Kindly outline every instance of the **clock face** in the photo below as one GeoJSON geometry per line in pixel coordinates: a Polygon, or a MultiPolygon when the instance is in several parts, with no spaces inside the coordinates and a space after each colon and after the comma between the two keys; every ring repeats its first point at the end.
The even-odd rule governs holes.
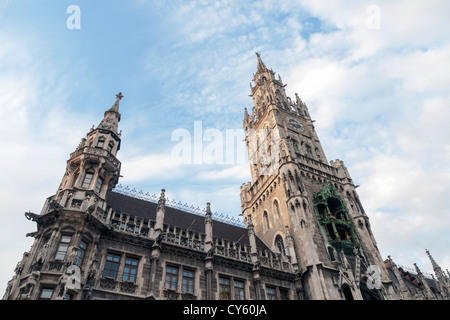
{"type": "Polygon", "coordinates": [[[300,122],[294,119],[290,119],[287,121],[290,126],[295,129],[297,129],[303,131],[304,129],[302,125],[301,126],[300,122]]]}

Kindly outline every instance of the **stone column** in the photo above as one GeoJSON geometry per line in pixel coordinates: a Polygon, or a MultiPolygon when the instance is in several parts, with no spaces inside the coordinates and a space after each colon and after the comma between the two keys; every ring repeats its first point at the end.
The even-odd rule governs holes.
{"type": "Polygon", "coordinates": [[[212,287],[213,262],[214,251],[213,240],[213,228],[212,213],[210,207],[210,203],[207,203],[206,213],[205,218],[205,250],[206,254],[205,263],[206,290],[206,300],[213,300],[212,287]]]}

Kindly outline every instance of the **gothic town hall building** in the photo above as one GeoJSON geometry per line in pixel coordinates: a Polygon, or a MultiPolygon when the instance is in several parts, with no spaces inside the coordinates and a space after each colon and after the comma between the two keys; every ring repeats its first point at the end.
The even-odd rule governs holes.
{"type": "Polygon", "coordinates": [[[380,253],[367,215],[359,199],[355,184],[342,160],[328,162],[306,106],[297,95],[294,100],[287,96],[281,78],[265,66],[257,53],[257,70],[250,85],[254,104],[250,114],[245,108],[243,121],[252,181],[241,185],[241,201],[243,222],[237,223],[214,217],[209,202],[201,212],[169,202],[163,189],[158,196],[143,195],[118,186],[121,164],[117,157],[121,142],[119,103],[123,97],[120,93],[97,127],[90,130],[68,160],[66,170],[56,194],[47,198],[40,214],[26,212],[26,218],[36,223],[38,231],[28,234],[35,239],[29,252],[25,252],[3,296],[5,300],[71,299],[76,300],[124,299],[229,300],[279,300],[449,299],[449,278],[429,254],[437,278],[424,275],[417,266],[415,272],[397,266],[391,258],[384,260],[380,253]]]}

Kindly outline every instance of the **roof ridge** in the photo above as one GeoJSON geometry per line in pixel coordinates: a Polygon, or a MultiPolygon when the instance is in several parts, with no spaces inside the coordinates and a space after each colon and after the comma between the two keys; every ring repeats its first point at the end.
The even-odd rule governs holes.
{"type": "MultiPolygon", "coordinates": [[[[130,187],[119,184],[112,189],[112,191],[123,195],[129,196],[136,199],[143,200],[148,202],[157,203],[159,198],[156,194],[144,193],[142,190],[138,191],[134,188],[130,189],[130,187]]],[[[177,201],[166,197],[165,205],[172,208],[200,216],[205,216],[206,210],[199,207],[195,207],[186,203],[184,205],[181,201],[177,201]]],[[[228,224],[239,227],[246,228],[245,224],[240,220],[236,218],[216,211],[212,214],[213,220],[228,224]]]]}

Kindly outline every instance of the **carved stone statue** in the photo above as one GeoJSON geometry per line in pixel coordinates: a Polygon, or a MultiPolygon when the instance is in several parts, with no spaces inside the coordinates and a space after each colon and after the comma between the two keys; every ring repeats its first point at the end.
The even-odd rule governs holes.
{"type": "Polygon", "coordinates": [[[67,283],[69,276],[67,273],[65,273],[61,275],[62,276],[58,279],[58,283],[59,291],[56,300],[63,300],[68,290],[67,283]]]}
{"type": "Polygon", "coordinates": [[[37,255],[32,269],[36,271],[40,271],[42,268],[47,256],[51,245],[51,241],[49,240],[48,242],[44,244],[40,251],[39,251],[37,255]]]}
{"type": "Polygon", "coordinates": [[[72,249],[67,260],[67,262],[66,266],[70,266],[71,265],[76,264],[76,263],[78,256],[78,252],[79,248],[75,247],[72,247],[72,249]]]}
{"type": "Polygon", "coordinates": [[[36,286],[40,278],[40,271],[33,271],[29,278],[27,279],[23,292],[18,296],[18,300],[31,300],[31,297],[36,286]]]}
{"type": "Polygon", "coordinates": [[[215,251],[215,247],[213,245],[208,251],[206,256],[208,257],[206,258],[212,258],[214,255],[215,251]]]}
{"type": "Polygon", "coordinates": [[[92,291],[95,283],[97,272],[97,266],[98,260],[94,259],[91,263],[87,276],[86,281],[84,288],[84,298],[89,301],[92,295],[92,291]]]}
{"type": "Polygon", "coordinates": [[[20,275],[22,272],[24,268],[25,260],[28,256],[28,254],[26,251],[23,255],[23,257],[22,261],[18,262],[14,271],[16,275],[20,275]]]}
{"type": "Polygon", "coordinates": [[[153,245],[153,247],[159,247],[163,239],[163,237],[162,233],[159,233],[155,239],[155,241],[153,245]]]}
{"type": "Polygon", "coordinates": [[[7,283],[7,287],[5,293],[3,297],[3,300],[9,300],[11,294],[14,289],[15,288],[18,281],[18,276],[16,273],[11,280],[7,283]]]}

